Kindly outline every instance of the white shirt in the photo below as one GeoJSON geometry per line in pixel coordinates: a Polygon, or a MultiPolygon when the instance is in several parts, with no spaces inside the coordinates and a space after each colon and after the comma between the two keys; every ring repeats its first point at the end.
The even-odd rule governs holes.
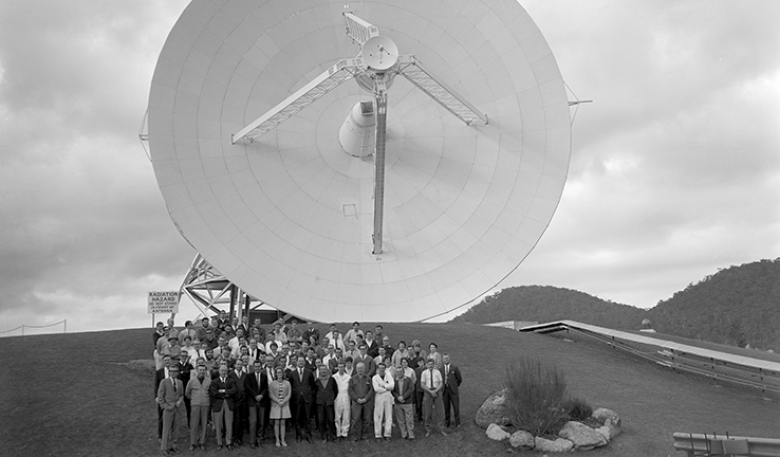
{"type": "Polygon", "coordinates": [[[338,393],[337,397],[348,396],[349,381],[351,377],[346,371],[343,375],[338,372],[332,376],[336,382],[338,389],[338,393]]]}
{"type": "Polygon", "coordinates": [[[390,392],[394,387],[395,383],[393,378],[390,374],[386,372],[383,378],[378,373],[373,376],[372,381],[372,385],[376,395],[386,394],[390,392]]]}
{"type": "MultiPolygon", "coordinates": [[[[430,389],[431,387],[431,371],[427,368],[421,372],[421,385],[422,385],[430,389]]],[[[435,390],[443,383],[442,377],[440,371],[434,368],[432,372],[433,374],[433,390],[435,390]]]]}

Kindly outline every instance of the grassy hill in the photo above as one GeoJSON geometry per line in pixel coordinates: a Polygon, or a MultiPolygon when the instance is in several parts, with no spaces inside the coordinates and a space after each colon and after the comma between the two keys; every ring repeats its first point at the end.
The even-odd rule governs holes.
{"type": "MultiPolygon", "coordinates": [[[[472,325],[434,324],[385,324],[385,329],[394,342],[400,339],[434,341],[460,365],[464,378],[461,396],[462,429],[446,437],[421,438],[414,442],[339,444],[292,444],[288,449],[264,448],[259,452],[285,456],[339,456],[358,454],[366,456],[424,455],[428,457],[463,456],[492,456],[505,453],[506,444],[489,441],[472,421],[479,406],[488,395],[501,387],[505,366],[522,356],[532,356],[556,363],[566,374],[571,392],[590,401],[595,406],[608,406],[622,414],[625,430],[609,447],[587,453],[594,457],[675,455],[671,438],[672,432],[728,432],[734,435],[777,437],[777,404],[763,401],[754,391],[728,386],[718,386],[704,378],[676,373],[589,340],[566,341],[560,337],[520,333],[509,330],[472,325]]],[[[5,456],[159,456],[156,434],[156,412],[153,400],[153,371],[131,361],[150,358],[150,329],[0,338],[0,383],[0,442],[5,456]]],[[[209,450],[191,455],[217,456],[213,436],[209,436],[209,450]]],[[[258,455],[258,451],[242,448],[229,454],[236,456],[258,455]]],[[[183,435],[178,443],[189,456],[183,435]]]]}
{"type": "Polygon", "coordinates": [[[568,319],[618,329],[638,329],[643,319],[648,318],[659,332],[688,338],[741,347],[749,345],[754,348],[771,349],[780,353],[780,259],[759,261],[723,269],[695,284],[691,283],[685,290],[676,293],[669,299],[660,301],[656,307],[646,310],[616,303],[573,290],[547,286],[526,286],[507,288],[491,296],[451,321],[457,323],[486,323],[513,320],[536,321],[543,322],[562,319],[568,319]]]}
{"type": "Polygon", "coordinates": [[[741,347],[748,345],[752,347],[780,351],[780,259],[759,261],[723,269],[676,293],[670,298],[661,302],[648,312],[655,328],[661,332],[741,347]]]}
{"type": "Polygon", "coordinates": [[[481,324],[513,320],[546,322],[556,320],[567,319],[618,329],[639,329],[644,318],[648,317],[645,310],[604,300],[578,291],[548,286],[521,286],[504,289],[492,296],[487,297],[480,303],[452,320],[453,323],[477,323],[481,324]]]}

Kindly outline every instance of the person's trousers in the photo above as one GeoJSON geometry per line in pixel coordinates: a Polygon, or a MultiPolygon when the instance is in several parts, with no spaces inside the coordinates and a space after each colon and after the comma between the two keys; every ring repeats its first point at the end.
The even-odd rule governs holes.
{"type": "Polygon", "coordinates": [[[158,439],[162,439],[163,425],[163,408],[158,404],[157,403],[158,419],[158,439]]]}
{"type": "Polygon", "coordinates": [[[336,397],[334,408],[335,412],[335,419],[336,435],[339,437],[348,437],[350,427],[351,407],[348,395],[343,397],[336,397]]]}
{"type": "Polygon", "coordinates": [[[185,396],[183,398],[185,407],[186,409],[186,417],[188,428],[190,424],[191,400],[185,396]]]}
{"type": "Polygon", "coordinates": [[[425,392],[421,389],[415,391],[414,395],[415,401],[415,411],[416,417],[419,421],[423,421],[423,408],[424,398],[425,392]]]}
{"type": "Polygon", "coordinates": [[[191,405],[189,425],[190,429],[190,445],[205,444],[207,425],[209,413],[209,405],[191,405]]]}
{"type": "Polygon", "coordinates": [[[459,395],[450,393],[445,387],[443,397],[443,406],[445,414],[445,426],[456,426],[460,425],[459,402],[459,395]],[[451,408],[454,417],[451,417],[451,408]]]}
{"type": "Polygon", "coordinates": [[[294,417],[295,421],[295,430],[296,438],[311,438],[311,404],[299,399],[294,406],[295,413],[294,417]]]}
{"type": "Polygon", "coordinates": [[[376,394],[374,398],[374,411],[373,415],[374,425],[374,432],[375,438],[383,438],[383,425],[384,427],[384,437],[390,437],[392,429],[392,416],[393,398],[389,391],[384,393],[376,394]]]}
{"type": "Polygon", "coordinates": [[[424,391],[423,406],[423,416],[426,432],[431,432],[434,427],[441,428],[443,424],[442,419],[443,402],[441,393],[434,398],[428,393],[424,391]]]}
{"type": "Polygon", "coordinates": [[[226,402],[224,402],[220,410],[216,412],[212,412],[212,420],[214,424],[216,433],[217,444],[221,446],[223,444],[222,439],[223,426],[225,431],[226,444],[231,445],[232,443],[232,433],[233,411],[228,408],[226,402]]]}
{"type": "Polygon", "coordinates": [[[407,403],[405,404],[396,404],[394,407],[394,412],[396,423],[403,438],[414,438],[414,405],[407,403]]]}
{"type": "Polygon", "coordinates": [[[255,405],[249,405],[248,410],[249,422],[250,444],[257,444],[258,434],[260,439],[264,439],[265,425],[266,425],[265,421],[266,409],[259,402],[255,405]]]}
{"type": "Polygon", "coordinates": [[[362,404],[353,401],[351,408],[351,421],[350,432],[354,439],[361,439],[370,437],[370,430],[373,411],[373,403],[372,401],[362,404]]]}
{"type": "Polygon", "coordinates": [[[163,426],[161,444],[161,450],[166,451],[174,446],[178,438],[178,408],[168,409],[163,408],[163,426]]]}
{"type": "Polygon", "coordinates": [[[335,409],[334,405],[316,404],[317,419],[319,420],[318,427],[321,439],[328,441],[334,440],[336,435],[335,414],[335,409]]]}
{"type": "Polygon", "coordinates": [[[243,440],[244,430],[247,424],[247,407],[246,403],[242,401],[243,402],[237,402],[234,404],[232,428],[233,428],[233,436],[234,442],[240,443],[243,440]]]}

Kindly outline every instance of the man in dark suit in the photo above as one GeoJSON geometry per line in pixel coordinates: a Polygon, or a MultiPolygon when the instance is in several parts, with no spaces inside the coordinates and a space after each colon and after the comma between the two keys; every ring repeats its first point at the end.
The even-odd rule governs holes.
{"type": "Polygon", "coordinates": [[[321,439],[325,442],[334,441],[336,437],[335,416],[335,399],[338,394],[338,387],[327,366],[321,365],[319,368],[319,376],[315,384],[315,402],[317,411],[318,425],[321,439]]]}
{"type": "Polygon", "coordinates": [[[254,372],[247,377],[246,386],[246,397],[248,410],[249,422],[250,443],[252,447],[258,447],[258,433],[260,436],[260,440],[264,440],[265,416],[265,410],[269,407],[268,386],[268,379],[266,374],[263,369],[263,361],[258,359],[253,363],[254,372]]]}
{"type": "MultiPolygon", "coordinates": [[[[162,381],[171,376],[169,371],[171,364],[171,359],[170,355],[165,355],[163,358],[163,368],[156,371],[155,376],[154,395],[157,399],[159,387],[162,381]]],[[[158,440],[162,440],[163,424],[163,410],[159,403],[157,404],[158,418],[158,440]]]]}
{"type": "Polygon", "coordinates": [[[313,398],[314,384],[314,376],[311,370],[305,368],[306,360],[300,356],[297,360],[297,368],[290,372],[288,379],[291,385],[292,393],[290,404],[295,425],[296,440],[300,441],[305,438],[307,441],[312,442],[311,433],[311,406],[313,398]]]}
{"type": "Polygon", "coordinates": [[[392,393],[395,403],[394,410],[395,419],[400,432],[403,439],[407,439],[414,440],[414,407],[413,403],[415,390],[415,386],[411,378],[407,377],[403,368],[396,370],[396,381],[392,393]]]}
{"type": "Polygon", "coordinates": [[[462,377],[459,368],[455,365],[451,364],[449,354],[443,354],[443,366],[440,370],[444,381],[443,396],[443,400],[445,415],[445,426],[450,427],[460,427],[459,400],[459,387],[462,382],[462,377]],[[450,413],[452,406],[453,416],[450,413]]]}
{"type": "MultiPolygon", "coordinates": [[[[175,364],[179,369],[179,378],[185,386],[190,381],[191,375],[192,366],[190,361],[189,354],[187,351],[182,350],[181,353],[179,362],[175,364]]],[[[189,400],[185,395],[184,400],[187,416],[187,424],[189,428],[190,422],[191,406],[189,400]]]]}
{"type": "Polygon", "coordinates": [[[308,342],[312,345],[318,345],[320,340],[320,333],[319,329],[315,328],[313,322],[308,322],[308,327],[303,333],[303,340],[308,342]]]}
{"type": "Polygon", "coordinates": [[[234,403],[234,396],[239,392],[234,379],[228,376],[228,368],[226,364],[221,364],[218,370],[218,374],[216,378],[212,380],[209,389],[209,393],[212,409],[212,421],[215,425],[218,448],[220,451],[223,446],[222,436],[223,426],[226,434],[226,442],[228,450],[232,450],[232,427],[234,403]]]}
{"type": "Polygon", "coordinates": [[[183,402],[184,388],[183,384],[178,378],[178,367],[175,365],[170,368],[170,377],[162,380],[158,388],[157,401],[163,411],[163,431],[160,443],[162,454],[167,456],[171,452],[178,452],[176,444],[178,437],[178,426],[179,410],[183,402]]]}
{"type": "Polygon", "coordinates": [[[243,360],[239,359],[235,361],[234,369],[229,372],[229,377],[232,377],[235,382],[237,389],[237,393],[234,397],[233,420],[232,424],[233,436],[233,444],[237,446],[241,445],[243,441],[244,430],[247,425],[247,417],[246,386],[247,374],[243,369],[243,360]]]}
{"type": "Polygon", "coordinates": [[[367,439],[370,435],[370,425],[373,417],[374,395],[374,391],[372,385],[372,379],[365,373],[365,365],[359,362],[355,367],[355,374],[349,381],[348,392],[351,402],[351,421],[350,432],[352,435],[352,441],[356,442],[363,439],[367,439]]]}

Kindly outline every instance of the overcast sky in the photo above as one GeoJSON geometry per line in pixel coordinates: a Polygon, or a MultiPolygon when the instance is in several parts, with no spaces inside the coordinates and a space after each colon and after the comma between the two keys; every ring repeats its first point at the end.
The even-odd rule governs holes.
{"type": "MultiPolygon", "coordinates": [[[[723,267],[780,256],[780,27],[780,1],[626,1],[535,0],[521,2],[547,38],[566,82],[578,97],[595,101],[581,106],[574,121],[571,170],[557,213],[535,250],[503,285],[540,284],[574,289],[618,302],[646,308],[723,267]]],[[[138,134],[147,103],[151,76],[165,37],[188,2],[183,0],[72,0],[66,1],[0,0],[0,332],[24,325],[45,325],[68,319],[68,332],[147,326],[146,292],[177,289],[195,253],[171,224],[138,134]]],[[[181,319],[195,317],[197,309],[183,301],[181,319]]]]}

